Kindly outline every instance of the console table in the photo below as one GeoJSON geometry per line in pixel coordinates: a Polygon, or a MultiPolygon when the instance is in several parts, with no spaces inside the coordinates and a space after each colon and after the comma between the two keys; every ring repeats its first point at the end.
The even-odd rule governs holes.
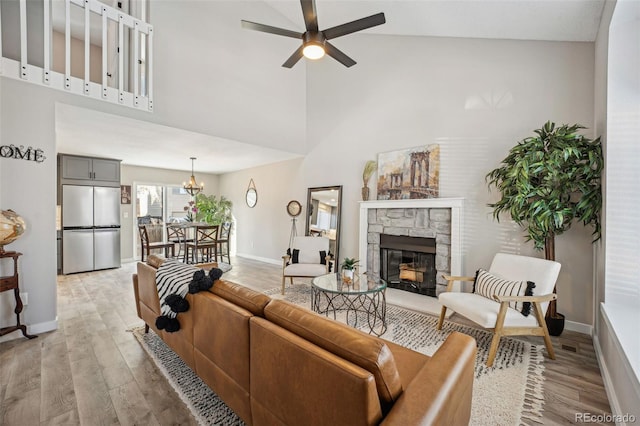
{"type": "Polygon", "coordinates": [[[13,289],[16,303],[16,307],[14,311],[16,315],[17,322],[16,325],[0,328],[0,336],[10,333],[17,330],[21,330],[23,336],[30,339],[38,337],[35,335],[31,335],[27,334],[26,326],[20,323],[20,314],[23,308],[23,304],[20,297],[18,269],[18,260],[22,253],[13,251],[11,252],[6,252],[2,251],[0,254],[0,259],[7,258],[13,258],[13,275],[5,276],[0,277],[0,292],[2,292],[13,289]]]}

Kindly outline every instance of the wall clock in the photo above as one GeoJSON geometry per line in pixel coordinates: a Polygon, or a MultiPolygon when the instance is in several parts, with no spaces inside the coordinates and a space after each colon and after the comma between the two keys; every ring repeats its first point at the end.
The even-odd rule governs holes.
{"type": "Polygon", "coordinates": [[[294,200],[293,200],[288,203],[286,208],[288,213],[291,217],[296,217],[300,215],[302,210],[302,206],[301,205],[298,201],[294,200]]]}

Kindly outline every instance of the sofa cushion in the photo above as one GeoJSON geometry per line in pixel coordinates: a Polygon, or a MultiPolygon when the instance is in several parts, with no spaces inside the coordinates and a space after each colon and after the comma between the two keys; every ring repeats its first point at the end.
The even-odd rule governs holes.
{"type": "MultiPolygon", "coordinates": [[[[474,293],[444,292],[437,296],[441,304],[454,311],[464,312],[466,317],[485,328],[491,328],[495,327],[499,309],[500,303],[474,293]]],[[[537,325],[537,321],[535,315],[524,316],[518,311],[508,308],[506,313],[505,324],[509,324],[509,327],[533,327],[537,325]]]]}
{"type": "Polygon", "coordinates": [[[365,369],[374,375],[376,382],[376,387],[384,410],[397,399],[402,392],[402,386],[398,370],[392,353],[383,340],[366,334],[347,325],[319,315],[313,312],[282,300],[272,300],[265,308],[265,318],[324,349],[329,351],[365,369]]]}
{"type": "Polygon", "coordinates": [[[269,296],[241,285],[224,280],[218,280],[210,290],[213,293],[228,301],[237,305],[251,312],[253,315],[264,316],[264,307],[268,304],[271,299],[269,296]]]}
{"type": "MultiPolygon", "coordinates": [[[[532,296],[535,285],[533,282],[524,280],[508,280],[483,269],[478,269],[474,283],[474,293],[488,298],[495,301],[494,295],[509,296],[532,296]]],[[[530,302],[518,302],[514,301],[509,303],[509,307],[519,311],[525,316],[529,315],[531,307],[530,302]]]]}
{"type": "Polygon", "coordinates": [[[292,264],[285,267],[284,272],[285,276],[312,277],[326,274],[326,265],[320,264],[305,264],[300,263],[296,264],[292,264]]]}

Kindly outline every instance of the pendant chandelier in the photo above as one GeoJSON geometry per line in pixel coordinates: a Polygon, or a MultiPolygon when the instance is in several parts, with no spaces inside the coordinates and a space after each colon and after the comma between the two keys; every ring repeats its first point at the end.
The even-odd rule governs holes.
{"type": "Polygon", "coordinates": [[[183,188],[192,196],[196,195],[204,189],[204,183],[197,184],[194,175],[194,163],[195,157],[190,157],[192,164],[192,172],[188,184],[185,182],[183,182],[183,188]]]}

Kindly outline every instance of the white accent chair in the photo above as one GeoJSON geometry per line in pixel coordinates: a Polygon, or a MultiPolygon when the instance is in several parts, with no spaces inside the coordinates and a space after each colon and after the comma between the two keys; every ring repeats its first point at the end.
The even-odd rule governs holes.
{"type": "Polygon", "coordinates": [[[534,296],[506,296],[494,295],[495,301],[477,294],[464,292],[452,292],[453,283],[457,281],[474,281],[475,277],[443,276],[448,282],[447,291],[442,293],[438,296],[439,302],[443,305],[437,328],[441,331],[447,308],[452,310],[494,333],[487,361],[487,366],[492,367],[496,354],[501,336],[518,335],[532,335],[543,336],[547,351],[551,359],[556,359],[544,317],[549,302],[557,297],[553,291],[561,266],[558,262],[537,258],[501,253],[496,254],[488,271],[493,274],[507,280],[525,280],[535,282],[534,296]],[[525,317],[518,311],[509,307],[509,303],[514,301],[531,302],[531,314],[525,317]]]}
{"type": "Polygon", "coordinates": [[[283,261],[282,294],[285,294],[285,282],[286,278],[290,279],[291,285],[293,285],[293,278],[307,277],[311,278],[329,273],[329,265],[330,261],[329,252],[329,239],[325,237],[298,236],[294,237],[293,244],[291,248],[291,255],[287,254],[282,257],[283,261]],[[298,259],[298,263],[293,263],[293,250],[299,250],[298,259]],[[324,251],[326,255],[324,260],[325,264],[321,264],[320,251],[324,251]]]}

